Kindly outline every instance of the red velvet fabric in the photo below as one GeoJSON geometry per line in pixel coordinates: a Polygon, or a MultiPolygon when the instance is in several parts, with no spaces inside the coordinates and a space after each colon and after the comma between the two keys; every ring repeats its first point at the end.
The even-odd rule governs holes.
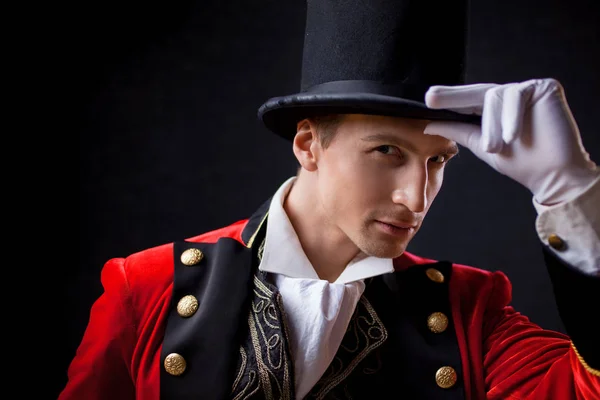
{"type": "MultiPolygon", "coordinates": [[[[579,361],[567,336],[560,333],[543,330],[511,307],[511,283],[502,272],[489,272],[462,265],[454,265],[450,288],[450,299],[453,319],[462,359],[463,380],[467,399],[558,399],[562,400],[577,399],[600,400],[600,379],[587,372],[579,361]]],[[[111,259],[104,266],[100,277],[105,291],[92,306],[89,322],[75,356],[68,369],[68,382],[58,400],[116,400],[125,399],[148,400],[159,399],[160,374],[162,367],[160,358],[163,335],[168,314],[173,282],[173,246],[169,244],[139,252],[126,258],[111,259]]],[[[233,225],[189,239],[190,241],[214,243],[221,237],[230,237],[242,242],[241,233],[247,221],[239,221],[233,225]]],[[[395,263],[398,270],[412,265],[434,262],[405,252],[395,263]]]]}

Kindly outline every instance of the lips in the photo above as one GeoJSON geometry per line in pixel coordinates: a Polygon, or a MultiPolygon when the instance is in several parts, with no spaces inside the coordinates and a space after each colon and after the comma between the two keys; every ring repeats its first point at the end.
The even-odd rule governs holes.
{"type": "Polygon", "coordinates": [[[380,222],[391,226],[396,228],[403,229],[414,229],[418,226],[417,225],[416,223],[401,221],[378,221],[380,222]]]}

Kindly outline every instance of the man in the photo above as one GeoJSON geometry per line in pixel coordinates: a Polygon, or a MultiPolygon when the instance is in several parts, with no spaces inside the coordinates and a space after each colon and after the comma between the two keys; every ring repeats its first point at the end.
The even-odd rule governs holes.
{"type": "Polygon", "coordinates": [[[69,381],[59,400],[75,399],[378,398],[441,399],[599,399],[600,385],[598,346],[581,308],[591,306],[599,286],[600,262],[600,178],[597,166],[588,158],[559,82],[549,78],[510,84],[462,84],[464,4],[455,2],[344,1],[308,1],[302,92],[268,100],[258,112],[268,129],[288,139],[301,168],[251,217],[218,230],[107,262],[101,274],[105,292],[94,304],[86,332],[69,369],[69,381]],[[510,307],[510,284],[505,275],[447,262],[425,259],[405,251],[442,186],[445,165],[457,152],[464,145],[487,164],[530,189],[538,215],[536,227],[568,335],[541,329],[510,307]],[[433,39],[412,32],[426,19],[445,34],[433,39]]]}

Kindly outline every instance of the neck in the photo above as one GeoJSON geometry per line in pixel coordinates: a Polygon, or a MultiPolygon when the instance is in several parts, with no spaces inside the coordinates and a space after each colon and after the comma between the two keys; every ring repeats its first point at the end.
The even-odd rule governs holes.
{"type": "Polygon", "coordinates": [[[339,277],[348,264],[360,252],[355,244],[334,224],[328,219],[317,192],[317,186],[313,180],[312,173],[301,173],[295,181],[284,203],[284,208],[305,253],[320,279],[327,280],[332,283],[339,277]]]}

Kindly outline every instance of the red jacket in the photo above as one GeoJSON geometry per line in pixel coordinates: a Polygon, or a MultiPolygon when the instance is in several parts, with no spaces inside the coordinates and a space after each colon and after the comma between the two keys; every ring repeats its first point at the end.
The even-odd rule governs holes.
{"type": "MultiPolygon", "coordinates": [[[[600,399],[600,378],[597,371],[586,365],[566,335],[541,329],[511,307],[511,284],[503,272],[491,272],[453,263],[452,279],[449,284],[449,299],[454,327],[462,362],[462,379],[467,399],[600,399]]],[[[104,266],[101,276],[104,292],[92,307],[88,326],[75,356],[68,370],[68,382],[58,400],[131,399],[148,400],[159,399],[161,370],[163,366],[161,353],[167,317],[171,306],[174,272],[173,243],[138,252],[128,257],[109,260],[104,266]]],[[[187,241],[201,243],[215,243],[221,238],[230,238],[246,245],[242,233],[248,222],[244,220],[227,227],[192,238],[187,241]]],[[[413,265],[434,262],[406,253],[394,261],[397,269],[409,268],[413,265]]]]}

